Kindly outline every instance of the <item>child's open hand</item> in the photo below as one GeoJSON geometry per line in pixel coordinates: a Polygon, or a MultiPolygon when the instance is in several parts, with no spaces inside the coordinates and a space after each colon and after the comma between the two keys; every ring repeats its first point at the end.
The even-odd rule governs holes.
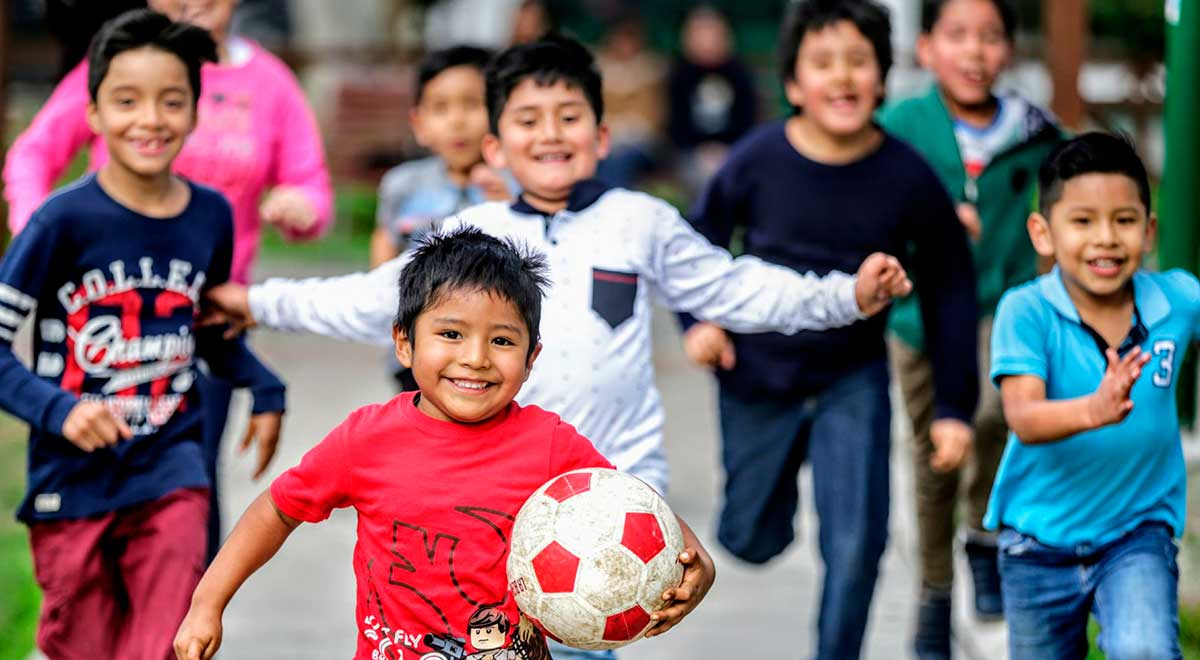
{"type": "Polygon", "coordinates": [[[1089,426],[1096,428],[1121,422],[1130,412],[1134,404],[1130,397],[1132,387],[1141,373],[1143,366],[1147,363],[1151,356],[1142,352],[1140,347],[1135,347],[1120,359],[1116,350],[1110,347],[1105,352],[1108,365],[1099,387],[1088,399],[1089,426]]]}
{"type": "Polygon", "coordinates": [[[701,367],[718,367],[724,370],[731,370],[736,365],[736,356],[732,340],[722,328],[709,322],[698,322],[688,329],[683,338],[683,346],[686,354],[693,363],[701,367]]]}
{"type": "Polygon", "coordinates": [[[209,660],[214,656],[220,645],[222,636],[222,626],[220,614],[193,606],[188,612],[178,631],[173,644],[177,660],[209,660]]]}
{"type": "Polygon", "coordinates": [[[69,412],[63,424],[62,431],[63,437],[84,451],[90,453],[97,449],[114,446],[122,439],[128,440],[133,437],[133,432],[123,419],[112,414],[103,403],[96,401],[79,401],[69,412]]]}
{"type": "Polygon", "coordinates": [[[664,601],[671,601],[668,606],[652,614],[651,619],[655,623],[645,636],[649,638],[663,634],[676,625],[697,606],[707,593],[715,578],[715,567],[711,558],[703,548],[695,547],[687,547],[679,554],[679,560],[684,566],[684,573],[680,585],[665,592],[662,596],[664,601]]]}
{"type": "Polygon", "coordinates": [[[247,286],[227,281],[226,283],[208,289],[205,295],[205,308],[197,322],[202,326],[227,323],[231,326],[224,334],[225,339],[231,339],[246,329],[256,326],[257,322],[250,309],[247,286]]]}
{"type": "Polygon", "coordinates": [[[257,480],[264,474],[269,464],[275,455],[279,439],[283,413],[276,411],[252,415],[250,419],[246,434],[240,444],[238,452],[244,454],[257,439],[258,451],[258,459],[252,479],[257,480]]]}
{"type": "Polygon", "coordinates": [[[952,418],[943,418],[933,421],[930,430],[930,437],[934,450],[929,460],[931,468],[937,472],[949,472],[958,468],[962,463],[974,439],[973,430],[969,425],[960,420],[952,418]]]}
{"type": "Polygon", "coordinates": [[[873,316],[887,306],[893,298],[906,296],[912,289],[912,284],[899,260],[892,256],[878,252],[870,255],[864,260],[857,272],[857,280],[855,286],[856,299],[860,310],[867,316],[873,316]]]}

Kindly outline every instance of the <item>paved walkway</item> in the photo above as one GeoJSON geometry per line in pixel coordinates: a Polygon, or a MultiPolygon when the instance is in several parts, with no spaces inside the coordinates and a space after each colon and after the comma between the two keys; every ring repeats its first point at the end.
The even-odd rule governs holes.
{"type": "MultiPolygon", "coordinates": [[[[743,564],[723,553],[713,539],[712,526],[720,485],[713,379],[685,362],[671,318],[662,313],[656,321],[656,364],[667,411],[666,440],[673,473],[670,503],[702,537],[718,563],[719,577],[703,606],[669,635],[633,645],[621,653],[622,660],[691,660],[701,658],[803,658],[811,655],[820,574],[815,545],[816,520],[808,501],[811,481],[806,471],[802,476],[805,507],[798,519],[801,541],[765,568],[743,564]]],[[[254,576],[232,602],[225,616],[225,641],[221,657],[228,660],[348,658],[354,647],[354,586],[350,564],[355,524],[354,514],[342,511],[321,525],[304,525],[294,533],[276,559],[254,576]]],[[[383,372],[382,350],[309,336],[260,331],[253,338],[254,347],[289,382],[289,410],[280,452],[268,475],[259,483],[249,482],[250,460],[235,457],[232,442],[227,442],[224,463],[225,513],[231,522],[276,474],[299,461],[301,454],[356,407],[385,399],[392,392],[383,372]]],[[[908,657],[915,591],[913,518],[908,464],[901,441],[893,450],[893,497],[891,541],[884,560],[864,649],[864,658],[881,660],[908,657]]],[[[1003,658],[1003,626],[959,626],[970,632],[957,642],[961,658],[1003,658]]],[[[239,416],[230,427],[235,435],[244,424],[239,416]]]]}

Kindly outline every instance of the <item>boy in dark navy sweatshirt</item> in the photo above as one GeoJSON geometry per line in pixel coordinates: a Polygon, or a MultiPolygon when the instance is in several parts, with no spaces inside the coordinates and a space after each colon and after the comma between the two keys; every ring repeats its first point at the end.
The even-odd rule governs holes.
{"type": "Polygon", "coordinates": [[[233,242],[230,205],[219,193],[172,176],[170,167],[195,123],[201,63],[216,60],[216,47],[207,33],[144,9],[117,17],[102,29],[91,48],[89,124],[106,139],[111,158],[105,167],[52,196],[40,207],[0,264],[0,407],[30,424],[28,490],[17,517],[29,525],[35,572],[45,597],[36,642],[50,658],[163,658],[172,653],[172,640],[204,568],[209,481],[201,448],[202,409],[195,387],[195,358],[204,357],[213,371],[240,385],[254,385],[256,395],[251,430],[268,450],[258,468],[261,473],[277,440],[284,399],[284,386],[250,354],[243,343],[222,341],[219,330],[197,332],[194,320],[203,291],[229,276],[233,242]],[[32,369],[27,369],[12,352],[16,329],[35,309],[32,369]]]}
{"type": "MultiPolygon", "coordinates": [[[[872,124],[891,59],[887,10],[868,0],[808,0],[794,4],[780,34],[780,67],[787,97],[796,110],[791,118],[763,126],[739,142],[698,203],[692,224],[713,243],[728,246],[735,228],[744,226],[743,252],[804,272],[844,270],[875,250],[908,256],[906,266],[923,288],[922,306],[938,396],[934,433],[969,445],[977,392],[974,273],[966,237],[943,185],[916,152],[872,124]]],[[[785,336],[777,334],[733,335],[707,322],[689,326],[684,345],[693,361],[718,368],[724,465],[727,475],[718,539],[732,554],[754,563],[766,562],[790,545],[798,497],[797,472],[806,459],[813,463],[815,505],[820,519],[820,550],[826,567],[819,620],[818,658],[857,658],[888,530],[890,407],[885,341],[886,313],[844,328],[785,336]]]]}

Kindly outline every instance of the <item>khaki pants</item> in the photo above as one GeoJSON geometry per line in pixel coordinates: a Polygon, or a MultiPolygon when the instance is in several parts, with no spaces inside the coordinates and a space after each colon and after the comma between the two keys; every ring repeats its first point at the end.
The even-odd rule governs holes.
{"type": "Polygon", "coordinates": [[[1005,421],[999,392],[989,379],[991,317],[979,323],[979,344],[980,398],[974,422],[975,436],[973,448],[963,468],[949,473],[936,473],[928,463],[934,449],[929,435],[934,413],[934,389],[932,364],[927,356],[894,337],[889,342],[892,369],[899,382],[907,414],[912,422],[911,455],[914,465],[914,479],[922,582],[929,588],[948,589],[953,582],[953,542],[960,483],[964,481],[966,517],[964,522],[972,529],[981,530],[993,482],[1006,442],[1008,430],[1005,421]]]}

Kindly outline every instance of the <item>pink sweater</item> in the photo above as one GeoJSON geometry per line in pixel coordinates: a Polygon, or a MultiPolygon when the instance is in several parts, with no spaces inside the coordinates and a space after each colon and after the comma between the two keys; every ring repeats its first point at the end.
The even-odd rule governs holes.
{"type": "MultiPolygon", "coordinates": [[[[306,194],[317,211],[318,222],[305,233],[286,233],[290,240],[317,238],[330,223],[332,194],[320,134],[310,108],[291,71],[279,59],[252,42],[242,42],[251,49],[249,59],[237,66],[206,64],[202,70],[202,89],[197,126],[173,166],[176,173],[219,190],[228,198],[233,208],[235,239],[231,280],[247,284],[258,251],[261,229],[258,209],[263,192],[274,185],[296,186],[306,194]]],[[[90,144],[90,168],[96,170],[109,159],[102,139],[92,133],[85,118],[88,100],[86,59],[63,79],[28,128],[10,148],[3,172],[6,199],[9,204],[9,225],[14,234],[20,231],[84,144],[90,144]]]]}

